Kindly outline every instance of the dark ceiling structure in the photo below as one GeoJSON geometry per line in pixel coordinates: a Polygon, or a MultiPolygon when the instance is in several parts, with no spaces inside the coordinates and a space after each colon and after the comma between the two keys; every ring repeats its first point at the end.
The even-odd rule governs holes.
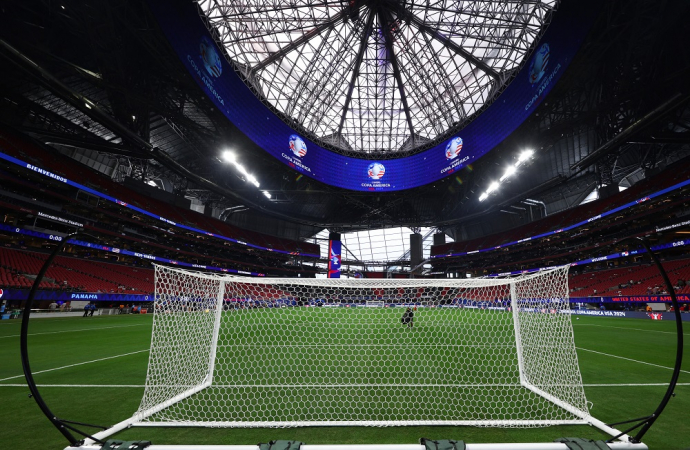
{"type": "MultiPolygon", "coordinates": [[[[433,226],[460,240],[500,231],[579,204],[597,187],[630,185],[668,165],[687,164],[690,153],[690,110],[688,106],[690,70],[690,38],[684,30],[690,7],[686,2],[639,0],[605,2],[583,46],[557,86],[519,129],[472,167],[424,187],[393,193],[354,192],[328,186],[300,175],[274,159],[248,139],[214,107],[176,57],[143,0],[56,1],[48,0],[3,5],[0,29],[0,121],[117,180],[138,179],[192,200],[196,207],[239,226],[293,239],[304,239],[325,228],[342,231],[398,226],[433,226]],[[262,174],[261,189],[270,193],[270,199],[221,161],[220,154],[227,147],[235,148],[244,165],[262,174]],[[527,147],[534,150],[534,157],[482,203],[478,198],[527,147]]],[[[399,121],[404,135],[418,136],[412,116],[403,113],[399,121]]],[[[428,37],[434,30],[419,30],[414,39],[428,37]]],[[[577,6],[566,0],[555,13],[577,6]]],[[[333,116],[340,125],[345,107],[333,116]]],[[[401,81],[393,70],[391,86],[401,81]]],[[[388,10],[380,6],[379,21],[388,10]]],[[[271,65],[263,59],[263,71],[271,65]]]]}

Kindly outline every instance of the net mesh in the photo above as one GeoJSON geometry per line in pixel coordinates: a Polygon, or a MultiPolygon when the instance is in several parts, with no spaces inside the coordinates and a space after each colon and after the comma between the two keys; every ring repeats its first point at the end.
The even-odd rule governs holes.
{"type": "Polygon", "coordinates": [[[144,397],[137,413],[141,421],[213,426],[390,425],[435,424],[461,424],[491,426],[530,426],[577,422],[588,416],[569,315],[560,312],[568,309],[567,267],[512,279],[411,279],[407,280],[263,279],[211,275],[158,266],[152,344],[144,397]]]}

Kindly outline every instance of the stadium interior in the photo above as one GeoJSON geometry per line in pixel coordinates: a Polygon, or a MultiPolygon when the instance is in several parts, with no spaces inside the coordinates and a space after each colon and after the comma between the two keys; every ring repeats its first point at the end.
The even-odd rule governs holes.
{"type": "MultiPolygon", "coordinates": [[[[527,23],[521,36],[500,42],[511,50],[486,68],[482,44],[468,52],[444,34],[452,31],[417,19],[420,2],[359,0],[329,2],[344,11],[315,27],[296,15],[270,17],[292,31],[279,35],[276,42],[252,41],[244,48],[242,33],[220,53],[264,106],[267,114],[309,139],[307,146],[345,157],[388,163],[399,158],[412,157],[444,143],[500,104],[559,17],[589,17],[579,44],[555,83],[505,139],[453,173],[407,189],[347,189],[286,164],[253,139],[252,132],[271,133],[271,126],[258,124],[250,134],[241,122],[233,123],[201,79],[190,71],[161,23],[155,0],[40,0],[3,6],[0,21],[0,230],[0,300],[3,320],[16,318],[47,256],[66,235],[82,230],[81,245],[67,245],[40,281],[36,312],[92,298],[100,309],[151,304],[155,296],[153,264],[176,265],[195,271],[227,272],[249,277],[322,278],[329,277],[329,237],[342,240],[340,277],[374,279],[479,278],[530,272],[568,264],[570,300],[587,310],[670,311],[669,294],[661,275],[634,238],[645,238],[658,254],[682,303],[681,312],[690,314],[690,42],[685,26],[690,12],[687,2],[636,0],[602,2],[586,16],[577,1],[478,3],[539,5],[514,17],[527,23]],[[312,66],[336,65],[338,52],[324,43],[340,39],[352,45],[355,70],[337,74],[347,93],[342,116],[322,107],[305,108],[303,103],[327,104],[328,93],[301,92],[299,85],[312,86],[308,76],[293,80],[280,59],[296,66],[299,58],[316,53],[312,66]],[[390,40],[407,40],[398,47],[433,54],[432,37],[479,68],[450,81],[459,95],[430,100],[436,88],[427,85],[451,75],[433,72],[431,55],[421,61],[429,73],[418,76],[411,57],[395,52],[390,40]],[[389,84],[366,100],[356,77],[375,65],[339,27],[359,23],[362,30],[380,29],[379,58],[390,60],[389,84]],[[387,88],[401,105],[381,102],[389,111],[399,107],[397,122],[370,128],[371,136],[356,126],[347,109],[372,107],[387,88]],[[482,100],[455,117],[452,102],[466,101],[480,91],[482,100]],[[398,32],[397,27],[417,27],[415,33],[398,32]],[[321,124],[309,120],[321,113],[321,124]]],[[[280,10],[279,1],[240,2],[256,8],[257,14],[213,11],[234,2],[189,1],[201,14],[191,19],[214,29],[215,42],[228,42],[218,18],[258,21],[262,8],[280,10]]],[[[447,12],[462,2],[427,2],[447,12]]],[[[370,300],[386,300],[387,290],[373,291],[370,300]]],[[[496,17],[500,12],[486,10],[476,17],[496,17]]],[[[297,2],[319,11],[318,2],[297,2]]]]}

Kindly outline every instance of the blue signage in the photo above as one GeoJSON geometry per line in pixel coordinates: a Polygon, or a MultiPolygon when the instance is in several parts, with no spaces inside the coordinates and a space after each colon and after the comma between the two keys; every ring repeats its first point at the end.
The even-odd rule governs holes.
{"type": "Polygon", "coordinates": [[[341,268],[341,251],[342,245],[340,240],[329,240],[329,257],[328,274],[328,278],[340,278],[341,268]]]}
{"type": "MultiPolygon", "coordinates": [[[[160,221],[167,225],[183,229],[215,238],[260,250],[264,250],[283,254],[298,255],[318,258],[321,255],[304,252],[291,252],[253,244],[219,234],[210,232],[194,227],[186,225],[158,215],[96,190],[53,173],[47,170],[25,162],[12,156],[0,152],[0,158],[6,161],[35,172],[52,179],[77,188],[100,198],[106,200],[160,221]]],[[[82,225],[73,223],[71,225],[82,225]]]]}
{"type": "Polygon", "coordinates": [[[182,62],[198,84],[224,115],[247,136],[267,152],[299,173],[333,186],[360,191],[395,191],[422,186],[446,177],[473,163],[508,137],[538,106],[560,78],[578,50],[598,10],[598,2],[588,1],[569,8],[566,15],[558,11],[533,55],[525,63],[516,77],[498,98],[483,112],[454,136],[423,152],[407,157],[377,161],[346,156],[329,151],[292,129],[259,100],[240,77],[227,60],[217,57],[222,53],[213,41],[193,2],[172,2],[168,0],[148,0],[157,20],[182,62]]]}
{"type": "MultiPolygon", "coordinates": [[[[597,296],[591,297],[570,297],[570,303],[637,303],[641,302],[646,303],[672,303],[671,295],[645,295],[643,296],[628,296],[606,297],[597,296]]],[[[690,295],[684,294],[676,294],[677,301],[681,303],[690,303],[690,295]]]]}
{"type": "MultiPolygon", "coordinates": [[[[82,293],[47,290],[37,290],[34,299],[38,301],[51,300],[62,302],[69,301],[128,302],[152,302],[155,298],[153,294],[129,294],[107,293],[82,293]]],[[[6,300],[26,300],[30,291],[26,289],[5,289],[2,298],[6,300]]]]}

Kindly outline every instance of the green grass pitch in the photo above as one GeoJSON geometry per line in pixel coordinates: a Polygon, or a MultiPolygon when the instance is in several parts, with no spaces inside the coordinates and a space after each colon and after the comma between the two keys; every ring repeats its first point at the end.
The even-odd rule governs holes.
{"type": "MultiPolygon", "coordinates": [[[[152,315],[36,319],[31,321],[29,346],[32,368],[44,399],[56,415],[66,419],[108,426],[128,418],[138,408],[143,392],[151,335],[152,315]]],[[[573,321],[579,361],[588,400],[593,402],[592,415],[606,422],[625,420],[650,414],[662,398],[669,380],[675,352],[675,326],[672,322],[596,317],[582,317],[573,321]]],[[[298,439],[309,444],[330,443],[415,443],[420,437],[458,439],[468,442],[547,442],[563,436],[606,438],[598,430],[585,426],[564,426],[523,429],[429,426],[408,427],[315,427],[279,429],[132,428],[117,434],[120,439],[147,439],[156,444],[252,444],[277,439],[298,439]]],[[[62,449],[67,443],[42,414],[28,392],[22,373],[19,355],[19,320],[0,321],[0,362],[0,440],[5,448],[62,449]]],[[[645,442],[653,449],[687,449],[690,445],[690,353],[686,347],[680,383],[665,412],[645,437],[645,442]]],[[[377,333],[402,333],[398,322],[389,330],[382,324],[373,324],[369,335],[352,336],[360,343],[375,342],[377,333]]],[[[230,342],[239,330],[226,321],[226,341],[230,342]]],[[[370,348],[363,355],[374,359],[382,357],[370,348]]],[[[436,342],[444,336],[434,336],[436,342]]],[[[687,341],[690,331],[685,331],[687,341]]]]}

